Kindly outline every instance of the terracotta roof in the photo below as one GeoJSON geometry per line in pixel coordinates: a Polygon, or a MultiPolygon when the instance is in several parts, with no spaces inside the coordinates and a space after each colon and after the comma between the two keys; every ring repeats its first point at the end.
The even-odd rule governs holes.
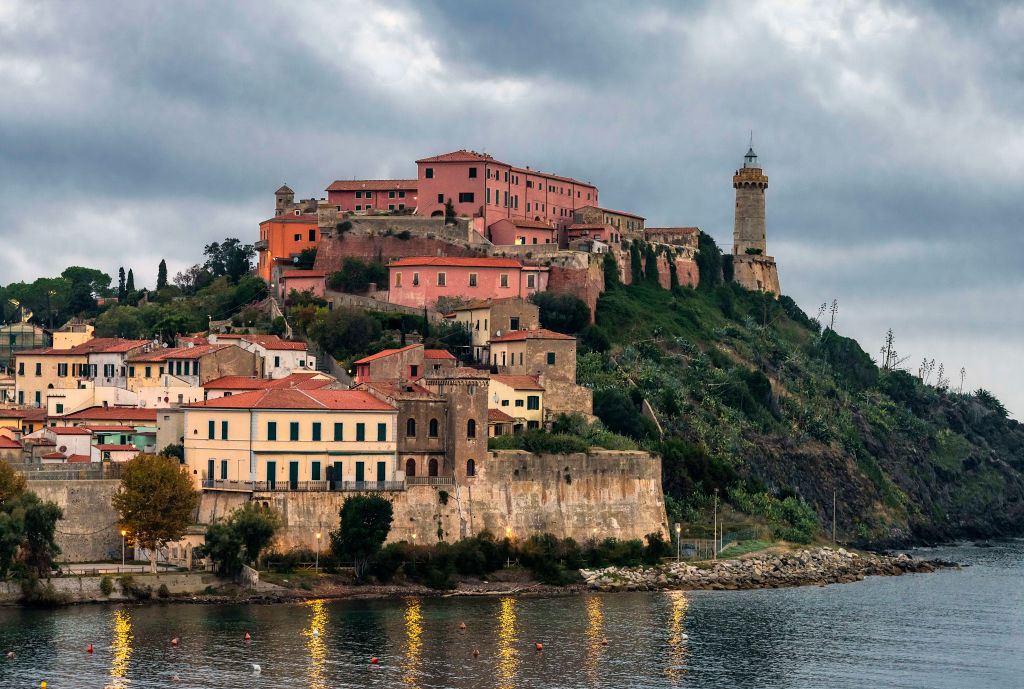
{"type": "Polygon", "coordinates": [[[177,340],[184,343],[191,343],[194,345],[204,345],[209,344],[208,338],[201,336],[178,336],[177,340]]]}
{"type": "Polygon", "coordinates": [[[534,376],[526,375],[511,375],[491,374],[490,379],[517,390],[534,390],[543,391],[544,387],[540,385],[538,378],[534,376]]]}
{"type": "Polygon", "coordinates": [[[373,389],[386,396],[396,399],[409,400],[414,399],[443,400],[444,398],[415,383],[400,384],[394,381],[374,381],[370,382],[361,383],[360,386],[373,389]]]}
{"type": "Polygon", "coordinates": [[[103,407],[95,406],[66,415],[62,418],[68,420],[115,420],[156,421],[157,413],[156,409],[151,409],[131,407],[103,407]]]}
{"type": "Polygon", "coordinates": [[[464,149],[460,150],[417,160],[416,163],[448,162],[493,162],[506,165],[497,161],[491,156],[473,151],[468,151],[464,149]]]}
{"type": "Polygon", "coordinates": [[[416,266],[451,266],[474,267],[498,267],[521,268],[522,264],[518,260],[506,258],[480,257],[411,257],[397,260],[389,264],[389,267],[416,266]]]}
{"type": "Polygon", "coordinates": [[[431,359],[454,360],[456,357],[446,350],[438,349],[424,349],[424,359],[431,359]]]}
{"type": "MultiPolygon", "coordinates": [[[[71,349],[57,349],[49,347],[35,349],[18,351],[14,353],[14,357],[25,356],[54,356],[58,355],[69,356],[73,356],[77,354],[71,349]]],[[[79,356],[84,356],[86,353],[78,353],[79,356]]]]}
{"type": "Polygon", "coordinates": [[[269,218],[259,223],[261,225],[274,222],[310,224],[318,224],[318,215],[314,213],[301,213],[297,216],[292,212],[287,212],[280,215],[269,218]]]}
{"type": "Polygon", "coordinates": [[[454,308],[453,311],[473,310],[477,309],[488,308],[494,304],[512,300],[526,301],[520,297],[502,297],[500,298],[490,298],[475,300],[470,302],[466,305],[454,308]]]}
{"type": "Polygon", "coordinates": [[[58,435],[91,435],[91,431],[84,427],[76,427],[73,426],[69,427],[49,427],[45,429],[58,435]]]}
{"type": "Polygon", "coordinates": [[[68,349],[57,349],[49,347],[18,352],[15,355],[84,355],[92,353],[111,352],[125,352],[135,348],[142,347],[150,343],[150,340],[126,340],[119,338],[94,338],[88,341],[68,349]]]}
{"type": "MultiPolygon", "coordinates": [[[[594,189],[598,189],[595,185],[569,177],[554,174],[526,168],[512,167],[510,171],[525,175],[531,175],[568,183],[594,189]]],[[[552,201],[556,201],[554,198],[552,201]]]]}
{"type": "Polygon", "coordinates": [[[89,455],[73,454],[67,457],[67,461],[70,463],[87,463],[92,461],[89,455]]]}
{"type": "Polygon", "coordinates": [[[225,376],[205,383],[202,387],[207,389],[244,390],[248,391],[264,389],[318,389],[336,382],[335,380],[317,373],[297,373],[278,379],[267,379],[238,376],[225,376]]]}
{"type": "Polygon", "coordinates": [[[499,409],[493,409],[489,408],[487,412],[488,414],[488,421],[501,423],[514,421],[514,417],[511,416],[499,409]]]}
{"type": "Polygon", "coordinates": [[[361,364],[366,363],[398,353],[409,351],[422,345],[413,344],[399,349],[386,349],[372,355],[363,358],[354,362],[356,364],[361,364]]]}
{"type": "Polygon", "coordinates": [[[522,330],[512,331],[502,335],[492,338],[489,342],[523,341],[528,339],[569,340],[575,340],[576,338],[570,335],[563,334],[544,329],[532,329],[530,330],[522,330]]]}
{"type": "Polygon", "coordinates": [[[135,428],[131,426],[117,425],[89,425],[91,426],[79,427],[76,428],[86,428],[94,433],[135,433],[135,428]]]}
{"type": "Polygon", "coordinates": [[[294,270],[282,272],[280,279],[298,278],[320,278],[326,276],[326,272],[322,271],[302,270],[294,270]]]}
{"type": "Polygon", "coordinates": [[[418,179],[380,179],[376,180],[335,180],[325,191],[361,191],[365,190],[376,191],[401,190],[409,190],[416,191],[418,184],[418,179]]]}
{"type": "Polygon", "coordinates": [[[633,217],[642,220],[646,219],[642,216],[641,216],[627,212],[594,206],[584,206],[586,207],[594,208],[600,211],[612,214],[633,217]]]}
{"type": "Polygon", "coordinates": [[[128,444],[97,444],[93,446],[102,451],[134,451],[138,449],[136,446],[128,444]]]}
{"type": "Polygon", "coordinates": [[[469,367],[460,366],[454,369],[450,369],[437,371],[426,371],[424,378],[427,380],[444,381],[464,379],[483,381],[487,380],[489,375],[488,371],[469,367]]]}
{"type": "Polygon", "coordinates": [[[21,444],[17,441],[9,437],[0,435],[0,449],[22,449],[21,444]]]}
{"type": "Polygon", "coordinates": [[[365,391],[353,390],[320,390],[270,389],[253,391],[212,400],[185,405],[186,408],[260,409],[316,409],[370,411],[394,411],[395,408],[379,400],[365,391]]]}
{"type": "Polygon", "coordinates": [[[292,189],[291,189],[286,185],[282,185],[279,189],[275,191],[275,194],[280,194],[284,193],[285,194],[294,193],[292,189]]]}
{"type": "Polygon", "coordinates": [[[218,340],[225,339],[236,339],[241,340],[258,345],[266,349],[277,350],[300,350],[304,351],[308,348],[306,342],[282,340],[278,335],[258,334],[224,334],[217,336],[218,340]]]}
{"type": "Polygon", "coordinates": [[[53,452],[45,454],[40,458],[47,459],[66,459],[66,457],[63,453],[57,452],[53,452]]]}
{"type": "Polygon", "coordinates": [[[47,415],[47,409],[40,407],[36,408],[24,409],[0,409],[0,418],[11,419],[21,419],[24,421],[41,421],[45,419],[47,415]]]}
{"type": "Polygon", "coordinates": [[[127,359],[128,363],[160,362],[170,359],[194,359],[230,346],[237,346],[232,344],[206,344],[189,347],[158,349],[127,359]]]}
{"type": "Polygon", "coordinates": [[[577,224],[568,225],[567,230],[571,232],[576,231],[596,229],[605,229],[614,230],[613,226],[603,223],[581,223],[577,224]]]}

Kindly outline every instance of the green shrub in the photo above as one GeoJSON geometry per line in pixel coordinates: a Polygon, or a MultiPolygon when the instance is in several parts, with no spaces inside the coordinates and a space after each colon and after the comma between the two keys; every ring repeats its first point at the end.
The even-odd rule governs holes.
{"type": "Polygon", "coordinates": [[[114,590],[114,586],[113,579],[108,575],[102,576],[99,586],[99,588],[102,594],[106,596],[110,596],[114,590]]]}
{"type": "Polygon", "coordinates": [[[161,583],[157,591],[158,597],[162,599],[166,599],[170,597],[170,591],[165,583],[161,583]]]}

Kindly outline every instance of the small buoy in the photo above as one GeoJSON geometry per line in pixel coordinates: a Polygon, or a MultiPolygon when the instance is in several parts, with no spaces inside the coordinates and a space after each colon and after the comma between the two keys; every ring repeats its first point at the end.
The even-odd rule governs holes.
{"type": "Polygon", "coordinates": [[[46,682],[44,681],[42,681],[40,685],[40,689],[46,689],[46,682]]]}
{"type": "Polygon", "coordinates": [[[371,663],[375,665],[378,664],[378,657],[372,657],[370,661],[371,663]]]}
{"type": "Polygon", "coordinates": [[[171,645],[174,646],[178,645],[178,641],[179,641],[177,637],[176,637],[171,640],[171,645]]]}
{"type": "Polygon", "coordinates": [[[253,674],[260,674],[261,672],[261,666],[257,664],[252,664],[252,668],[253,674]]]}
{"type": "Polygon", "coordinates": [[[7,658],[9,659],[13,659],[15,656],[14,652],[12,651],[11,651],[7,653],[7,658]]]}
{"type": "Polygon", "coordinates": [[[244,639],[247,641],[251,640],[251,637],[249,633],[245,633],[244,639]]]}
{"type": "Polygon", "coordinates": [[[683,640],[687,640],[688,639],[688,635],[686,633],[682,633],[680,638],[683,640]]]}
{"type": "Polygon", "coordinates": [[[461,624],[460,622],[460,628],[461,630],[465,630],[466,629],[466,625],[463,621],[461,624]]]}
{"type": "Polygon", "coordinates": [[[314,637],[318,637],[319,636],[318,631],[317,629],[314,629],[312,633],[312,634],[314,637]]]}
{"type": "Polygon", "coordinates": [[[178,674],[176,672],[171,680],[176,681],[174,682],[180,681],[180,678],[178,674]]]}
{"type": "Polygon", "coordinates": [[[538,642],[537,644],[536,642],[536,649],[538,652],[543,650],[543,648],[542,644],[538,642]]]}
{"type": "Polygon", "coordinates": [[[473,654],[474,657],[478,657],[480,654],[480,653],[478,649],[474,649],[473,654]]]}
{"type": "Polygon", "coordinates": [[[91,644],[87,646],[87,652],[89,653],[93,653],[94,650],[92,645],[91,644]]]}
{"type": "Polygon", "coordinates": [[[603,645],[607,645],[608,643],[607,639],[605,638],[603,638],[601,644],[603,645]]]}

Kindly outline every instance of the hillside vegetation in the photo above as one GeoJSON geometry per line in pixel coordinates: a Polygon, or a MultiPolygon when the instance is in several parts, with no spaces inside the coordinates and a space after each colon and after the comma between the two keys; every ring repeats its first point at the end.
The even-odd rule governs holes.
{"type": "Polygon", "coordinates": [[[857,342],[824,327],[801,311],[790,297],[772,298],[721,280],[731,267],[707,236],[701,237],[701,288],[660,289],[652,280],[637,280],[629,286],[614,283],[598,300],[595,325],[581,332],[578,380],[595,388],[595,412],[610,430],[627,435],[663,456],[664,485],[671,521],[698,522],[706,517],[714,489],[736,510],[768,520],[777,536],[797,541],[831,531],[834,490],[839,538],[860,545],[894,545],[941,539],[1021,533],[1024,514],[1024,425],[1008,418],[1005,408],[987,391],[956,393],[944,380],[939,388],[906,371],[880,369],[857,342]],[[641,413],[644,399],[651,407],[662,431],[641,413]]]}

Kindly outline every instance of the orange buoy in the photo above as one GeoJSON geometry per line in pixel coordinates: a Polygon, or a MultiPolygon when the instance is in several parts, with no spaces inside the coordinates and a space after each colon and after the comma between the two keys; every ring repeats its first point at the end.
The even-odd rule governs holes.
{"type": "Polygon", "coordinates": [[[91,644],[87,646],[87,651],[88,653],[92,653],[94,652],[93,645],[92,646],[91,644]]]}
{"type": "Polygon", "coordinates": [[[7,653],[7,657],[8,659],[12,659],[15,657],[15,653],[12,651],[11,651],[7,653]]]}
{"type": "Polygon", "coordinates": [[[245,633],[244,639],[247,641],[251,640],[251,637],[249,633],[245,633]]]}
{"type": "Polygon", "coordinates": [[[607,645],[608,643],[607,639],[605,638],[603,638],[601,643],[603,644],[601,645],[607,645]]]}
{"type": "Polygon", "coordinates": [[[478,649],[474,649],[473,654],[474,657],[478,657],[480,654],[480,653],[478,649]]]}
{"type": "Polygon", "coordinates": [[[463,621],[461,624],[460,622],[460,628],[461,630],[465,630],[466,629],[466,625],[463,621]]]}
{"type": "Polygon", "coordinates": [[[171,640],[171,645],[173,646],[177,646],[178,644],[179,639],[176,637],[171,640]]]}
{"type": "Polygon", "coordinates": [[[536,642],[536,650],[539,652],[543,650],[543,648],[542,644],[538,642],[537,644],[536,642]]]}
{"type": "Polygon", "coordinates": [[[378,657],[372,657],[370,662],[375,665],[378,664],[378,657]]]}

